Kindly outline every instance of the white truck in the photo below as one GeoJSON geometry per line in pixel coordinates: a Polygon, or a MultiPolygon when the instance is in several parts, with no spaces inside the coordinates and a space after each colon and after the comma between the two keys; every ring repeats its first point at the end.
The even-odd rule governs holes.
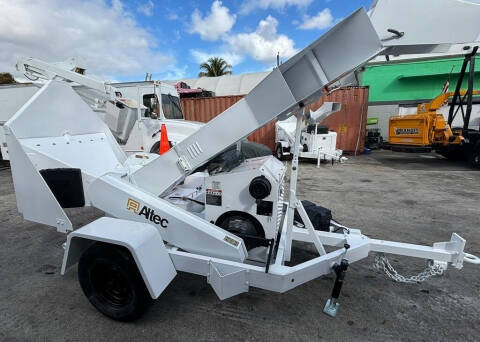
{"type": "Polygon", "coordinates": [[[444,273],[448,265],[461,269],[464,263],[480,264],[480,258],[464,252],[466,240],[454,233],[449,241],[427,246],[367,238],[359,230],[331,221],[327,231],[316,230],[302,203],[296,197],[300,135],[304,119],[309,121],[305,108],[319,97],[323,89],[355,70],[377,55],[428,52],[462,39],[473,42],[480,33],[476,24],[480,15],[480,6],[457,0],[427,0],[377,0],[368,14],[362,7],[340,22],[314,42],[274,70],[245,97],[164,154],[136,153],[127,157],[106,125],[66,82],[50,81],[4,125],[10,153],[12,173],[18,209],[25,219],[56,228],[58,232],[67,233],[61,274],[78,263],[78,278],[83,292],[94,307],[107,316],[117,320],[132,320],[144,313],[153,300],[158,298],[179,271],[205,276],[220,299],[226,299],[255,287],[283,293],[309,281],[333,272],[336,276],[332,293],[323,310],[332,317],[338,313],[340,291],[349,265],[375,252],[377,266],[391,275],[395,274],[384,253],[420,258],[428,261],[420,277],[394,279],[416,281],[444,273]],[[285,165],[270,155],[243,161],[234,150],[219,162],[217,157],[229,147],[276,118],[284,119],[293,113],[297,116],[294,150],[288,189],[284,185],[285,165]],[[106,212],[105,216],[75,230],[64,208],[91,206],[106,212]],[[309,260],[290,266],[293,240],[307,242],[314,246],[317,255],[309,260]],[[431,27],[431,23],[447,22],[451,25],[431,27]],[[294,222],[295,210],[303,223],[294,222]],[[428,10],[430,21],[423,20],[428,10]],[[283,196],[288,191],[288,202],[283,196]]]}
{"type": "MultiPolygon", "coordinates": [[[[337,161],[342,162],[346,160],[342,155],[343,151],[336,148],[337,133],[333,131],[329,131],[328,128],[319,124],[323,118],[340,110],[342,104],[338,103],[326,102],[315,112],[310,111],[309,116],[301,128],[299,157],[304,158],[317,160],[317,167],[323,161],[337,161]]],[[[279,160],[283,160],[288,156],[294,155],[293,147],[295,144],[295,134],[297,130],[297,121],[294,117],[290,117],[284,120],[275,122],[275,155],[279,160]]]]}
{"type": "MultiPolygon", "coordinates": [[[[117,83],[107,83],[84,75],[85,69],[83,61],[77,58],[72,58],[60,63],[48,63],[32,58],[26,58],[17,62],[17,69],[25,74],[28,78],[36,81],[40,80],[59,79],[74,83],[73,89],[78,93],[107,124],[124,151],[128,154],[145,151],[155,153],[159,152],[159,144],[161,125],[165,124],[167,129],[169,141],[171,146],[175,145],[203,125],[202,123],[186,121],[183,115],[178,94],[174,86],[162,82],[152,81],[117,83]]],[[[42,87],[43,83],[29,83],[27,84],[15,84],[0,86],[0,125],[2,125],[42,87]]],[[[8,149],[4,136],[2,127],[0,127],[0,147],[3,160],[9,160],[8,149]]]]}

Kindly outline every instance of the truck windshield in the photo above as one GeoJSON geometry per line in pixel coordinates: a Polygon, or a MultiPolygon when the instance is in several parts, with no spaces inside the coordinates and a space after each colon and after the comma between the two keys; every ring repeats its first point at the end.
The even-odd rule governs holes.
{"type": "Polygon", "coordinates": [[[180,102],[178,97],[175,97],[169,94],[162,94],[162,108],[166,119],[184,119],[183,114],[181,109],[180,102]]]}

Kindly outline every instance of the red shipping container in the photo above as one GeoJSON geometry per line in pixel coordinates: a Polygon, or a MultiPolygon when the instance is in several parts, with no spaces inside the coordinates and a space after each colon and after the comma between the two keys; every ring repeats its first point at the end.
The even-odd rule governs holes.
{"type": "MultiPolygon", "coordinates": [[[[324,102],[339,102],[343,105],[341,110],[327,118],[322,124],[329,126],[329,129],[337,132],[337,147],[347,153],[362,153],[364,148],[367,110],[368,92],[368,87],[350,87],[333,91],[332,93],[324,96],[309,107],[313,110],[317,110],[324,102]]],[[[242,94],[235,96],[223,96],[200,98],[189,98],[181,99],[181,103],[186,120],[204,122],[208,122],[244,97],[242,94]]],[[[247,138],[251,141],[261,143],[267,146],[273,150],[275,149],[275,125],[276,119],[257,130],[247,138]]]]}

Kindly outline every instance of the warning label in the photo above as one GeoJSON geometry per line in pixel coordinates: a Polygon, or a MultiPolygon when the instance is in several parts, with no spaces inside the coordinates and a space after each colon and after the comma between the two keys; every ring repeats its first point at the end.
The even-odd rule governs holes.
{"type": "Polygon", "coordinates": [[[206,189],[206,204],[209,205],[221,206],[222,204],[222,190],[218,189],[206,189]]]}

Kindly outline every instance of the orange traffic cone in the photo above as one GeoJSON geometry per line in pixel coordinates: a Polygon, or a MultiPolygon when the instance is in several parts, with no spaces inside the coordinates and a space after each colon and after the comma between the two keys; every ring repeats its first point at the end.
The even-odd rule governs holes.
{"type": "Polygon", "coordinates": [[[170,148],[170,146],[167,133],[166,125],[162,123],[161,128],[161,133],[159,150],[159,154],[161,155],[167,152],[170,148]]]}

